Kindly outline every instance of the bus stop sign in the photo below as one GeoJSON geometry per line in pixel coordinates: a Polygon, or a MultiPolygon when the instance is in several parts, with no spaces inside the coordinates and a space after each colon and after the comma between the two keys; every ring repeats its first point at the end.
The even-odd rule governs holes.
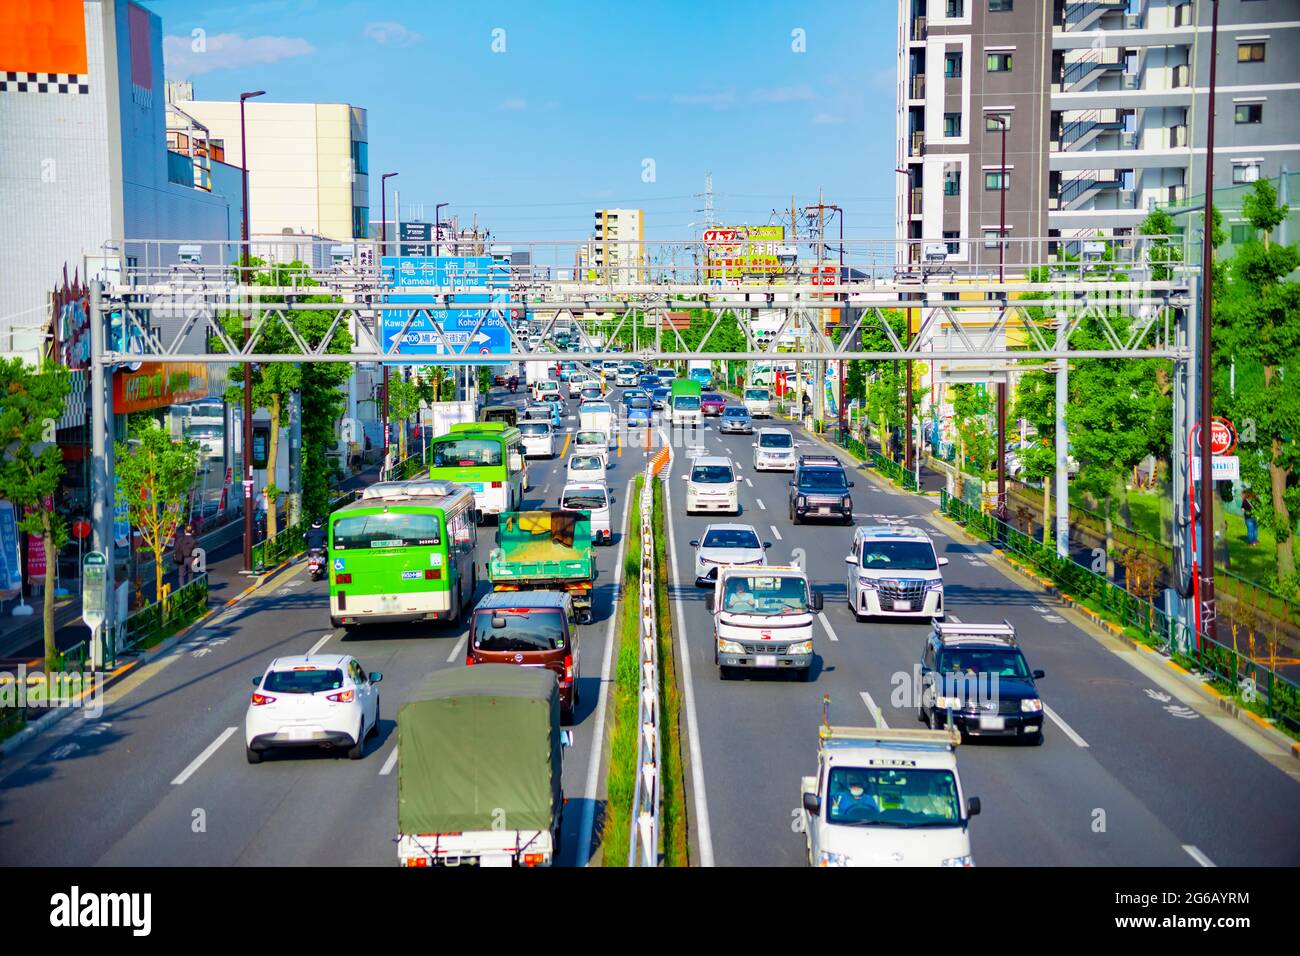
{"type": "Polygon", "coordinates": [[[104,623],[107,597],[106,560],[104,553],[92,551],[84,555],[82,571],[82,621],[94,631],[104,623]]]}

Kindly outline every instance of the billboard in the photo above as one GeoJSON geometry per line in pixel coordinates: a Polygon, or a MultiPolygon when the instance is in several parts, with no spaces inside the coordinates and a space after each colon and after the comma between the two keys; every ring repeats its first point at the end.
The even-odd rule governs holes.
{"type": "Polygon", "coordinates": [[[782,275],[785,269],[778,256],[779,247],[784,245],[784,225],[768,225],[763,226],[729,227],[704,230],[704,241],[706,248],[706,278],[712,280],[741,279],[750,277],[782,275]]]}
{"type": "Polygon", "coordinates": [[[434,251],[433,224],[425,222],[401,222],[399,226],[400,256],[405,257],[424,257],[431,256],[434,251]]]}
{"type": "MultiPolygon", "coordinates": [[[[455,303],[484,303],[509,301],[509,263],[490,256],[403,256],[382,258],[382,267],[385,284],[393,288],[416,287],[433,291],[422,294],[396,294],[388,296],[389,302],[428,301],[431,294],[452,295],[455,303]]],[[[448,344],[454,353],[464,352],[466,356],[511,352],[511,340],[508,330],[509,316],[487,312],[482,308],[463,308],[434,313],[441,321],[443,336],[439,335],[432,319],[426,314],[416,315],[403,335],[402,330],[411,312],[387,310],[380,314],[381,344],[386,350],[402,335],[396,353],[404,357],[446,355],[448,344]]]]}
{"type": "Polygon", "coordinates": [[[202,363],[148,363],[140,363],[138,370],[120,372],[113,376],[113,412],[120,414],[147,410],[191,401],[207,397],[209,390],[207,365],[202,363]]]}

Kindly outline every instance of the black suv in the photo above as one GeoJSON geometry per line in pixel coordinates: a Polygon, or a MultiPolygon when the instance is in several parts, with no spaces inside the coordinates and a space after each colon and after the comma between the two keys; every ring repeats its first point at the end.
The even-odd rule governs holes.
{"type": "Polygon", "coordinates": [[[936,622],[923,651],[921,666],[921,690],[917,717],[932,729],[941,729],[950,721],[963,735],[1016,737],[1037,745],[1043,742],[1044,707],[1034,681],[1045,677],[1043,670],[1030,670],[1015,637],[1014,627],[1005,622],[994,626],[936,622]]]}
{"type": "Polygon", "coordinates": [[[853,521],[852,500],[848,490],[854,486],[854,482],[849,481],[839,460],[831,456],[804,455],[799,457],[793,479],[789,483],[789,515],[792,523],[797,524],[807,518],[836,518],[846,525],[851,525],[853,521]]]}

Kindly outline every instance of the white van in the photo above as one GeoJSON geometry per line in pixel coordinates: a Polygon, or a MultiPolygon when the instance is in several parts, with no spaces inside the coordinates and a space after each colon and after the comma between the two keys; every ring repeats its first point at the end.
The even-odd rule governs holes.
{"type": "Polygon", "coordinates": [[[552,379],[545,379],[534,384],[533,389],[533,396],[535,401],[541,401],[553,398],[560,401],[561,396],[558,382],[552,379]]]}
{"type": "Polygon", "coordinates": [[[932,541],[924,531],[903,526],[867,526],[856,529],[851,549],[844,559],[847,566],[847,597],[849,607],[859,621],[869,617],[914,617],[943,619],[945,615],[942,572],[940,568],[948,564],[948,559],[937,555],[932,541]]]}
{"type": "Polygon", "coordinates": [[[765,417],[772,417],[772,396],[769,389],[762,387],[753,387],[745,389],[743,401],[752,418],[765,417]]]}
{"type": "Polygon", "coordinates": [[[521,434],[525,457],[538,457],[551,458],[555,457],[554,440],[554,430],[550,422],[535,420],[521,421],[517,426],[521,434]]]}
{"type": "Polygon", "coordinates": [[[566,472],[566,481],[572,483],[597,483],[604,484],[606,480],[606,462],[605,457],[597,453],[575,453],[568,461],[566,472]]]}
{"type": "Polygon", "coordinates": [[[613,501],[613,493],[603,484],[580,482],[571,482],[564,486],[560,499],[560,505],[563,510],[583,510],[591,512],[591,525],[592,541],[597,544],[612,544],[611,505],[613,501]]]}
{"type": "Polygon", "coordinates": [[[575,454],[600,454],[608,467],[609,447],[607,434],[598,430],[580,430],[575,434],[574,445],[575,454]]]}
{"type": "Polygon", "coordinates": [[[690,471],[681,477],[688,481],[686,503],[687,514],[705,511],[716,511],[736,514],[740,513],[736,475],[731,459],[719,456],[701,456],[692,460],[690,471]]]}

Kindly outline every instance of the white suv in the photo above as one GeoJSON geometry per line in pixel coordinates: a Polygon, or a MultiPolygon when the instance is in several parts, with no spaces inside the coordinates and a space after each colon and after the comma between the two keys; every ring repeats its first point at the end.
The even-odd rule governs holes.
{"type": "Polygon", "coordinates": [[[380,697],[378,686],[383,674],[365,672],[355,658],[343,655],[281,657],[271,662],[263,676],[253,678],[254,690],[246,715],[245,727],[246,755],[249,763],[260,763],[266,750],[285,747],[308,747],[347,748],[350,759],[360,759],[364,753],[365,739],[379,731],[380,697]]]}
{"type": "Polygon", "coordinates": [[[687,514],[705,511],[715,511],[740,514],[737,481],[734,467],[729,458],[718,456],[701,456],[692,460],[690,472],[681,477],[688,481],[686,507],[687,514]]]}
{"type": "Polygon", "coordinates": [[[931,539],[922,530],[895,526],[858,527],[854,535],[852,549],[846,557],[848,605],[859,622],[867,617],[918,617],[944,619],[942,567],[948,564],[948,559],[937,556],[931,539]]]}
{"type": "Polygon", "coordinates": [[[754,467],[756,471],[765,471],[776,470],[793,472],[797,466],[793,436],[790,432],[779,428],[759,428],[756,433],[752,446],[754,450],[754,467]]]}

